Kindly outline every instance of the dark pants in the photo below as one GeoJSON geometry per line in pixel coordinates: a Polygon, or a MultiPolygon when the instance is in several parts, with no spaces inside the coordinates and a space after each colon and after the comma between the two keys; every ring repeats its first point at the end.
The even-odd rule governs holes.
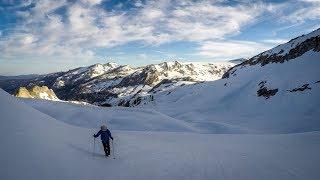
{"type": "Polygon", "coordinates": [[[110,145],[109,141],[105,142],[102,142],[104,150],[106,156],[109,156],[110,154],[110,145]]]}

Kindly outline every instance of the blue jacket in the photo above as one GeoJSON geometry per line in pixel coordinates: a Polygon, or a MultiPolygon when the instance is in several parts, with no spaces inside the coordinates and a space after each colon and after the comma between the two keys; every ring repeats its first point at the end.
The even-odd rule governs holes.
{"type": "Polygon", "coordinates": [[[96,138],[100,136],[101,136],[101,140],[104,144],[105,143],[109,142],[109,138],[111,138],[113,141],[113,138],[110,131],[108,129],[104,131],[102,130],[101,130],[96,134],[93,136],[96,138]]]}

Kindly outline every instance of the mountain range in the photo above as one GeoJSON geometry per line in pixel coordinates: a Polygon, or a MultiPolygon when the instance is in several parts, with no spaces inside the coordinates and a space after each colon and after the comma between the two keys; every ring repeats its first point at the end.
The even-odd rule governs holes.
{"type": "Polygon", "coordinates": [[[137,97],[148,95],[152,99],[153,94],[168,89],[174,89],[179,86],[190,84],[200,83],[206,81],[213,81],[221,78],[224,73],[236,63],[229,62],[205,63],[194,62],[192,63],[184,63],[176,61],[166,62],[158,64],[153,64],[140,67],[132,67],[128,65],[119,65],[115,63],[97,64],[90,66],[73,69],[66,72],[61,72],[35,76],[25,76],[29,78],[8,77],[0,79],[0,86],[8,92],[19,96],[18,91],[21,86],[30,89],[35,86],[43,86],[52,89],[56,94],[59,99],[73,101],[83,101],[98,105],[107,106],[134,106],[138,104],[137,97]]]}

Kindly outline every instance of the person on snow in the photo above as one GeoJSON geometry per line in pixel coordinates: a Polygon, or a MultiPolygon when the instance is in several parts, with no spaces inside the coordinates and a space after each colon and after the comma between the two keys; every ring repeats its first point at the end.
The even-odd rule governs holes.
{"type": "Polygon", "coordinates": [[[113,141],[113,138],[110,131],[108,130],[106,125],[102,125],[101,128],[101,129],[98,133],[93,135],[95,139],[96,138],[100,136],[101,138],[101,139],[103,146],[104,151],[106,156],[109,156],[110,154],[110,143],[109,139],[112,139],[113,141]]]}

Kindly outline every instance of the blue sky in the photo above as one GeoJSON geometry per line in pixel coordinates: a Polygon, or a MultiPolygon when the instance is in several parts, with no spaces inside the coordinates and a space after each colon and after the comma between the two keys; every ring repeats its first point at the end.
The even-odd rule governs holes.
{"type": "Polygon", "coordinates": [[[200,61],[212,62],[252,56],[262,51],[266,50],[297,36],[310,32],[320,27],[320,0],[290,0],[286,1],[274,0],[255,1],[251,0],[213,0],[193,1],[181,0],[177,1],[163,0],[152,0],[148,1],[140,0],[123,1],[107,0],[0,0],[0,74],[7,75],[54,72],[97,63],[104,63],[111,61],[121,64],[129,64],[135,66],[153,63],[158,63],[165,60],[200,61]]]}

